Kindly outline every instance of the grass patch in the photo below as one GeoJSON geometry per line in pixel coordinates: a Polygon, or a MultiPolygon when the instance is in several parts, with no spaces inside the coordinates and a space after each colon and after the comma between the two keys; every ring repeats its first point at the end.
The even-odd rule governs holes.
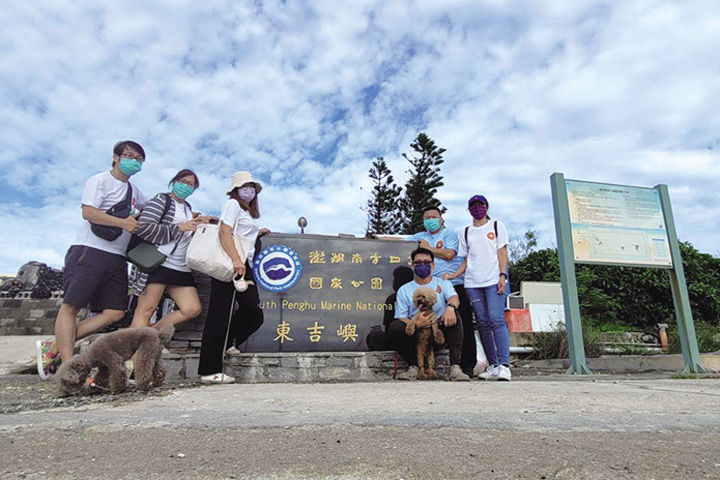
{"type": "MultiPolygon", "coordinates": [[[[695,329],[699,352],[703,353],[720,351],[720,327],[713,326],[703,322],[695,322],[695,329]]],[[[669,353],[681,353],[682,351],[677,325],[675,324],[670,326],[668,333],[668,341],[669,353]]]]}
{"type": "Polygon", "coordinates": [[[672,375],[671,378],[676,379],[698,379],[697,374],[693,373],[679,372],[672,375]]]}
{"type": "MultiPolygon", "coordinates": [[[[531,345],[534,349],[527,359],[539,360],[565,358],[569,358],[569,351],[567,333],[563,324],[557,324],[555,331],[547,332],[537,332],[532,335],[531,345]]],[[[590,358],[597,357],[604,353],[604,349],[601,338],[601,333],[596,330],[591,324],[583,325],[583,339],[586,357],[590,358]]]]}

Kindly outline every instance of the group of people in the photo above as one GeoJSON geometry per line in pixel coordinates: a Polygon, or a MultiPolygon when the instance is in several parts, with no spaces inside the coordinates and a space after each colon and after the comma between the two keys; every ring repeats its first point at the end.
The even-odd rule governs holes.
{"type": "MultiPolygon", "coordinates": [[[[270,231],[257,225],[260,214],[258,198],[263,186],[247,172],[234,173],[219,218],[203,215],[193,211],[188,199],[200,186],[200,179],[191,169],[181,169],[168,183],[169,190],[149,199],[129,180],[141,171],[146,159],[143,147],[134,141],[120,141],[113,148],[111,169],[90,177],[84,184],[81,197],[83,223],[80,231],[66,254],[64,272],[64,297],[55,322],[55,338],[37,342],[38,372],[44,380],[73,355],[76,341],[122,319],[128,307],[128,286],[138,298],[130,327],[148,327],[164,294],[171,297],[178,308],[155,322],[154,327],[185,322],[199,316],[202,308],[193,276],[186,263],[186,254],[194,233],[200,224],[218,221],[220,245],[231,259],[235,275],[243,275],[249,287],[240,293],[232,283],[213,279],[209,307],[203,331],[198,372],[203,383],[233,383],[235,379],[223,373],[223,360],[227,349],[236,349],[263,325],[263,313],[251,266],[254,255],[252,246],[243,258],[236,248],[232,236],[246,237],[253,246],[257,238],[270,231]],[[136,269],[128,279],[127,254],[133,236],[156,246],[166,260],[148,274],[136,269]],[[77,323],[78,313],[87,306],[93,314],[77,323]]],[[[412,302],[413,291],[420,286],[432,287],[439,295],[434,310],[440,321],[450,352],[450,380],[468,381],[474,373],[486,380],[510,380],[508,330],[504,318],[508,235],[503,224],[487,217],[488,201],[483,195],[474,195],[467,203],[473,222],[459,235],[445,227],[441,211],[435,207],[426,208],[423,214],[425,230],[408,238],[420,244],[411,254],[412,279],[397,285],[395,316],[386,326],[393,346],[410,366],[398,378],[415,379],[418,373],[415,338],[405,333],[405,325],[419,309],[412,302]],[[473,315],[477,323],[483,348],[488,357],[488,366],[483,372],[473,372],[476,363],[473,315]]],[[[421,319],[417,327],[428,326],[421,319]]]]}
{"type": "MultiPolygon", "coordinates": [[[[400,380],[415,380],[419,372],[416,353],[417,343],[414,336],[407,335],[405,326],[419,310],[412,300],[414,291],[420,287],[430,287],[437,293],[438,301],[433,307],[450,353],[450,381],[469,381],[473,375],[485,380],[511,380],[509,353],[509,333],[505,317],[508,236],[504,224],[488,216],[489,203],[484,195],[474,195],[468,201],[468,209],[473,221],[459,234],[445,227],[441,211],[436,207],[427,207],[423,213],[424,230],[407,238],[420,244],[411,254],[412,279],[397,289],[394,318],[385,324],[391,345],[409,365],[408,371],[397,374],[400,380]],[[477,325],[482,348],[487,356],[487,366],[477,369],[473,316],[477,325]]],[[[429,327],[430,317],[421,316],[416,328],[429,327]]]]}
{"type": "Polygon", "coordinates": [[[159,193],[149,200],[130,179],[141,171],[146,159],[143,147],[134,141],[120,141],[113,148],[111,169],[90,177],[84,184],[81,198],[83,223],[80,231],[66,254],[64,272],[64,297],[55,322],[55,338],[37,342],[38,374],[47,380],[60,364],[73,356],[76,341],[122,319],[128,306],[128,286],[138,298],[130,327],[149,327],[151,319],[166,292],[178,308],[157,321],[154,327],[185,322],[199,315],[202,309],[194,279],[186,263],[186,252],[198,225],[210,222],[220,222],[220,244],[232,261],[234,273],[244,276],[250,286],[244,291],[235,293],[234,298],[239,307],[235,311],[233,303],[234,284],[213,279],[209,309],[203,333],[198,373],[203,383],[232,383],[235,379],[222,373],[224,353],[229,346],[241,344],[263,324],[263,317],[257,288],[253,281],[251,265],[254,251],[247,251],[245,259],[236,248],[231,236],[240,235],[254,242],[259,236],[270,232],[257,224],[260,213],[258,197],[263,187],[247,172],[238,172],[233,175],[219,219],[194,212],[187,199],[200,187],[200,179],[191,169],[180,170],[169,182],[169,191],[159,193]],[[127,252],[133,235],[157,247],[167,259],[149,274],[136,270],[128,279],[127,252]],[[87,306],[93,314],[77,323],[77,314],[87,306]]]}

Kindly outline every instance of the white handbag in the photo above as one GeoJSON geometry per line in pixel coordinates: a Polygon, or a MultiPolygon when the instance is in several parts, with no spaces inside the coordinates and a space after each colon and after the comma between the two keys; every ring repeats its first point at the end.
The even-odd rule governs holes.
{"type": "MultiPolygon", "coordinates": [[[[220,224],[201,224],[197,228],[188,247],[186,257],[186,264],[189,268],[208,275],[223,282],[230,282],[233,278],[233,268],[232,261],[221,245],[219,236],[220,230],[220,224]]],[[[237,251],[243,262],[247,260],[247,254],[254,242],[250,238],[233,235],[233,240],[237,251]]]]}

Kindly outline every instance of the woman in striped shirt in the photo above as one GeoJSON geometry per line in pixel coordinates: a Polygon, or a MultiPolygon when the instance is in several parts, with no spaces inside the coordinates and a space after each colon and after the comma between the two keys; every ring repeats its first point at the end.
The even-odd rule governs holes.
{"type": "Polygon", "coordinates": [[[129,282],[136,295],[140,295],[131,326],[149,326],[151,318],[166,291],[179,308],[160,319],[155,325],[156,329],[168,324],[177,324],[193,319],[201,313],[202,307],[191,271],[187,266],[185,258],[187,249],[197,225],[209,221],[211,217],[201,217],[194,213],[186,200],[199,186],[199,179],[193,171],[185,169],[177,173],[169,184],[172,190],[168,193],[160,193],[151,199],[143,209],[139,219],[140,226],[136,232],[139,237],[153,245],[157,245],[160,252],[168,257],[156,270],[148,274],[136,271],[129,282]]]}

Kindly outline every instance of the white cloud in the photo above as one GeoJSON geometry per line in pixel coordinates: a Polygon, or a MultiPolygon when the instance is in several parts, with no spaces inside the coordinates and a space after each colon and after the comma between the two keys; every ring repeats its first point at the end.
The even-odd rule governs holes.
{"type": "Polygon", "coordinates": [[[711,220],[718,216],[718,158],[720,119],[714,111],[720,100],[720,6],[701,1],[556,2],[325,2],[312,4],[273,2],[246,4],[218,0],[181,4],[169,1],[115,3],[73,2],[9,3],[0,14],[1,39],[0,82],[0,165],[3,169],[0,218],[10,228],[0,241],[0,271],[12,271],[31,258],[58,266],[80,223],[79,189],[86,178],[108,167],[112,145],[119,139],[134,138],[146,146],[148,162],[135,181],[148,195],[161,191],[179,168],[194,168],[201,177],[201,189],[190,199],[196,209],[217,214],[232,172],[249,169],[264,182],[262,222],[275,230],[297,232],[296,217],[307,216],[311,233],[364,233],[369,164],[374,156],[384,155],[398,183],[405,183],[407,164],[401,155],[421,130],[447,151],[440,199],[448,206],[447,225],[459,229],[467,221],[466,198],[481,191],[491,200],[491,212],[520,233],[529,223],[537,227],[545,244],[554,242],[549,176],[559,170],[569,178],[642,185],[669,184],[679,235],[705,251],[716,252],[720,233],[711,220]]]}

